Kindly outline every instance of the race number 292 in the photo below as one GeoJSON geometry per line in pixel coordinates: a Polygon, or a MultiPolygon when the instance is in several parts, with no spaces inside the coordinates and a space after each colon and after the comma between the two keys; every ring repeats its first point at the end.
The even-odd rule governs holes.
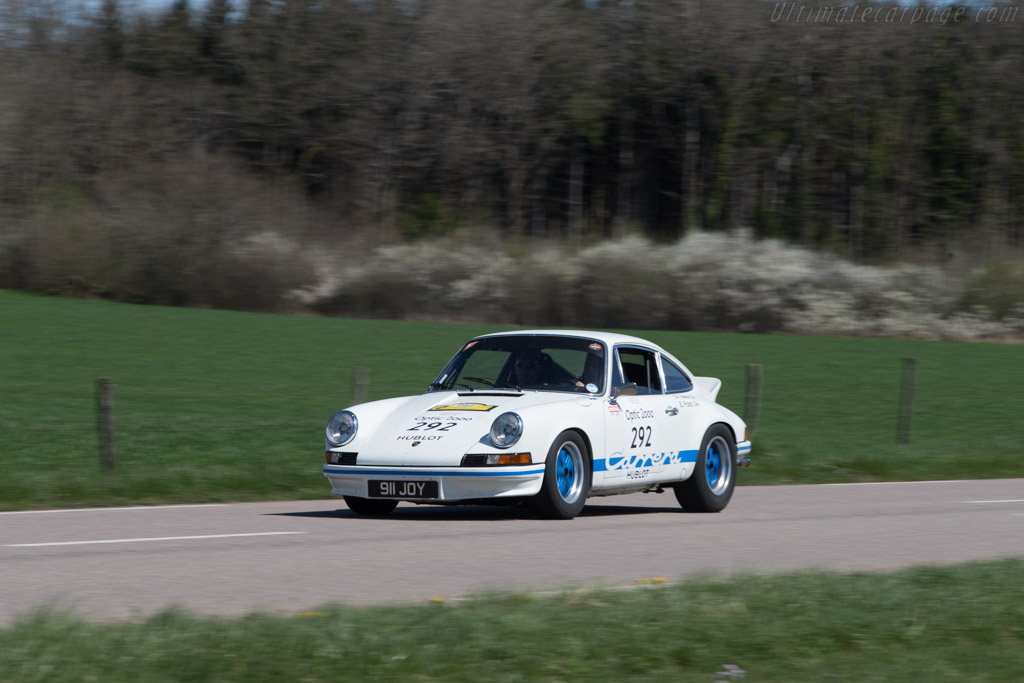
{"type": "Polygon", "coordinates": [[[651,446],[652,426],[637,426],[635,427],[631,427],[632,439],[630,448],[643,448],[651,446]]]}

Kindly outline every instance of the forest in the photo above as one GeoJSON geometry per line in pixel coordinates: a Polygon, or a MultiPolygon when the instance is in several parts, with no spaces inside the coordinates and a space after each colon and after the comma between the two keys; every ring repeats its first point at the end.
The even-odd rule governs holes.
{"type": "Polygon", "coordinates": [[[1018,4],[943,6],[752,1],[464,0],[177,0],[158,12],[125,0],[0,0],[0,286],[161,303],[274,309],[282,291],[310,284],[310,273],[325,261],[363,258],[379,247],[456,238],[493,243],[510,255],[545,244],[582,245],[639,237],[654,248],[697,233],[741,231],[864,264],[1018,261],[1024,235],[1024,48],[1018,4]]]}

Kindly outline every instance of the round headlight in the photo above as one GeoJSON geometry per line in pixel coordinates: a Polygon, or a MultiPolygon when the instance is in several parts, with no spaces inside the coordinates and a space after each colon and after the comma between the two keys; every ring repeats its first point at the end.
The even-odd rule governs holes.
{"type": "Polygon", "coordinates": [[[340,446],[344,445],[353,439],[358,429],[358,421],[355,415],[351,411],[343,410],[333,415],[329,420],[326,426],[326,440],[333,446],[340,446]]]}
{"type": "Polygon", "coordinates": [[[522,434],[523,430],[523,422],[518,414],[511,412],[500,414],[492,423],[489,436],[492,445],[498,448],[507,448],[516,443],[522,434]]]}

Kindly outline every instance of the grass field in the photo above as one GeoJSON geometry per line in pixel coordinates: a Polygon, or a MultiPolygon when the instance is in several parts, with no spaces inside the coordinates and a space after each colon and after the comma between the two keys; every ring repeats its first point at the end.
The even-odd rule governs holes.
{"type": "MultiPolygon", "coordinates": [[[[323,425],[328,415],[350,403],[355,366],[369,367],[370,399],[421,392],[465,338],[506,327],[340,319],[142,306],[66,299],[0,291],[0,509],[97,505],[327,497],[330,489],[321,474],[323,425]],[[100,466],[94,391],[99,376],[115,379],[119,467],[111,473],[100,466]]],[[[723,379],[720,401],[743,414],[747,363],[764,365],[764,401],[754,438],[753,467],[740,472],[740,484],[967,478],[1024,476],[1024,347],[1013,345],[813,337],[636,331],[668,348],[698,373],[723,379]],[[902,357],[918,358],[918,383],[911,444],[896,444],[898,394],[902,357]]]]}
{"type": "Polygon", "coordinates": [[[11,682],[118,681],[316,682],[321,681],[693,681],[809,682],[832,681],[1020,681],[1024,664],[1024,561],[1009,560],[944,568],[919,568],[888,574],[805,573],[726,580],[709,579],[626,591],[580,592],[543,597],[513,596],[483,597],[460,603],[381,608],[326,607],[290,618],[256,615],[239,620],[206,619],[168,610],[139,624],[92,624],[55,613],[33,616],[0,633],[0,680],[11,682]]]}
{"type": "MultiPolygon", "coordinates": [[[[870,680],[1017,681],[1024,666],[1024,561],[1010,560],[945,568],[919,568],[885,575],[804,573],[770,577],[714,578],[622,591],[566,593],[548,597],[492,596],[452,604],[369,608],[330,606],[290,618],[255,614],[240,620],[206,619],[170,610],[138,624],[97,624],[62,614],[31,615],[0,633],[0,681],[325,681],[329,680],[422,681],[733,681],[857,681],[870,680]]],[[[330,496],[320,471],[323,421],[350,400],[355,366],[369,367],[371,399],[422,391],[463,340],[496,327],[280,316],[77,301],[0,291],[0,509],[330,496]],[[94,392],[98,376],[116,380],[119,468],[109,473],[100,466],[94,392]]],[[[720,401],[743,413],[746,363],[763,364],[765,386],[751,469],[741,471],[740,484],[1023,476],[1024,350],[1020,346],[778,336],[639,332],[675,352],[695,372],[724,379],[720,401]],[[913,443],[896,445],[896,421],[901,357],[919,359],[913,443]]]]}

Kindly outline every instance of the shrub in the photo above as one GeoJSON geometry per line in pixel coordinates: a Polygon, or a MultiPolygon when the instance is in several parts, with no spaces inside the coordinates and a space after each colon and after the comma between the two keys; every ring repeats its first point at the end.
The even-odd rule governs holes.
{"type": "Polygon", "coordinates": [[[311,283],[313,270],[308,255],[297,238],[284,238],[283,232],[302,234],[305,218],[278,201],[282,193],[268,193],[266,186],[222,161],[199,153],[161,166],[125,169],[105,176],[92,188],[61,187],[39,192],[39,201],[22,213],[16,231],[8,229],[0,235],[0,285],[75,296],[101,297],[140,303],[272,311],[294,306],[287,293],[311,283]]]}
{"type": "Polygon", "coordinates": [[[1012,265],[1005,262],[996,262],[974,273],[968,278],[959,302],[962,309],[969,310],[979,307],[999,321],[1010,317],[1015,311],[1024,305],[1024,267],[1012,265]]]}
{"type": "Polygon", "coordinates": [[[544,241],[512,253],[500,249],[497,243],[470,244],[464,235],[377,250],[363,263],[351,262],[327,284],[297,293],[298,298],[320,312],[340,315],[473,320],[543,326],[743,331],[956,339],[964,340],[1021,335],[1024,330],[1024,308],[1011,293],[1022,291],[1014,279],[1003,276],[998,280],[1009,293],[998,292],[1002,308],[990,304],[964,307],[970,293],[937,267],[902,265],[885,267],[852,264],[833,256],[770,240],[756,240],[746,233],[693,233],[674,243],[661,245],[636,236],[606,241],[575,251],[565,244],[544,241]]]}

